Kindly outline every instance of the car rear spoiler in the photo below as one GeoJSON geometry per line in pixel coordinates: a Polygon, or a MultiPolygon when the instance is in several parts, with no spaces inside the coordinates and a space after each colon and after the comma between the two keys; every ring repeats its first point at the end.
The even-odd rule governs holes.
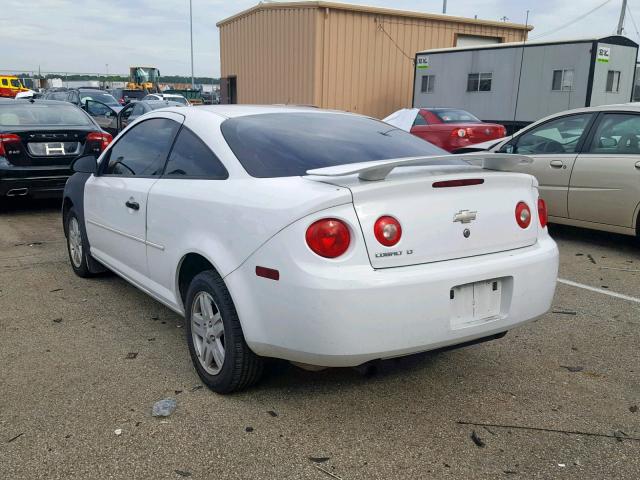
{"type": "Polygon", "coordinates": [[[443,165],[455,165],[450,160],[461,160],[471,165],[480,167],[489,170],[507,171],[514,166],[532,163],[532,158],[522,155],[494,153],[483,153],[456,154],[432,156],[400,158],[357,163],[314,169],[306,171],[306,175],[317,176],[336,177],[357,174],[361,180],[372,181],[384,180],[391,171],[397,167],[412,166],[443,165]]]}

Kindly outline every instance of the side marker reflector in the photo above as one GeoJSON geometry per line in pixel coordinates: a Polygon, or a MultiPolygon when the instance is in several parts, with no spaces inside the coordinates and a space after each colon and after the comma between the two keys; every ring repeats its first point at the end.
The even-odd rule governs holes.
{"type": "Polygon", "coordinates": [[[279,280],[279,271],[274,269],[269,268],[260,266],[256,266],[256,275],[258,276],[277,281],[279,280]]]}

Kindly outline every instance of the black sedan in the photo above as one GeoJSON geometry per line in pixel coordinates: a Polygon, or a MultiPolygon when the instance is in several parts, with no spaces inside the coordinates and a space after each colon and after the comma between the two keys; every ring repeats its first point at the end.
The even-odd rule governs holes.
{"type": "Polygon", "coordinates": [[[5,100],[0,103],[0,198],[24,196],[41,197],[53,197],[61,195],[66,181],[71,174],[70,165],[78,157],[89,154],[98,155],[112,141],[112,136],[102,130],[94,120],[79,108],[66,102],[42,100],[5,100]]]}

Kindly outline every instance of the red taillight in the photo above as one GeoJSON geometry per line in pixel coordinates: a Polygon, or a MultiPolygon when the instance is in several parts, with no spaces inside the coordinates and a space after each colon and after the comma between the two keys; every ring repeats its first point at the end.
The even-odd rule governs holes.
{"type": "Polygon", "coordinates": [[[402,234],[402,229],[398,220],[390,216],[382,216],[374,223],[374,234],[377,240],[384,246],[395,246],[399,241],[402,234]]]}
{"type": "Polygon", "coordinates": [[[503,137],[507,136],[507,131],[505,127],[503,126],[499,127],[501,128],[500,133],[500,137],[503,137]]]}
{"type": "Polygon", "coordinates": [[[345,223],[340,220],[333,218],[327,218],[315,222],[309,226],[306,232],[306,240],[310,249],[320,256],[327,258],[335,258],[345,253],[349,247],[350,241],[350,233],[348,228],[345,223]]]}
{"type": "Polygon", "coordinates": [[[113,139],[112,135],[108,133],[104,132],[92,132],[87,135],[86,142],[94,142],[99,143],[100,152],[104,151],[113,139]]]}
{"type": "Polygon", "coordinates": [[[516,221],[521,228],[526,229],[530,225],[531,221],[531,212],[529,206],[524,202],[519,202],[516,207],[515,212],[516,221]]]}
{"type": "Polygon", "coordinates": [[[538,207],[538,214],[541,227],[544,228],[546,227],[548,222],[548,218],[547,207],[545,201],[541,198],[539,198],[537,203],[538,207]]]}
{"type": "Polygon", "coordinates": [[[21,144],[21,139],[18,135],[14,134],[0,134],[0,156],[6,157],[7,155],[6,147],[12,144],[21,144]]]}
{"type": "Polygon", "coordinates": [[[440,188],[457,187],[475,185],[479,185],[484,183],[484,179],[457,179],[455,180],[451,180],[434,182],[432,185],[433,188],[440,188]]]}

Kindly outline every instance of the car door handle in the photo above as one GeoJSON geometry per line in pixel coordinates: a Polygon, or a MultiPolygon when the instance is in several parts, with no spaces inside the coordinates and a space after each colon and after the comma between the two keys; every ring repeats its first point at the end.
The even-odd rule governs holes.
{"type": "Polygon", "coordinates": [[[636,169],[640,169],[640,161],[639,161],[635,163],[635,167],[636,169]]]}
{"type": "Polygon", "coordinates": [[[137,211],[140,207],[139,203],[134,201],[131,199],[126,202],[125,203],[126,207],[137,211]]]}
{"type": "Polygon", "coordinates": [[[564,167],[564,163],[560,160],[554,160],[550,161],[550,166],[553,168],[560,168],[564,167]]]}

